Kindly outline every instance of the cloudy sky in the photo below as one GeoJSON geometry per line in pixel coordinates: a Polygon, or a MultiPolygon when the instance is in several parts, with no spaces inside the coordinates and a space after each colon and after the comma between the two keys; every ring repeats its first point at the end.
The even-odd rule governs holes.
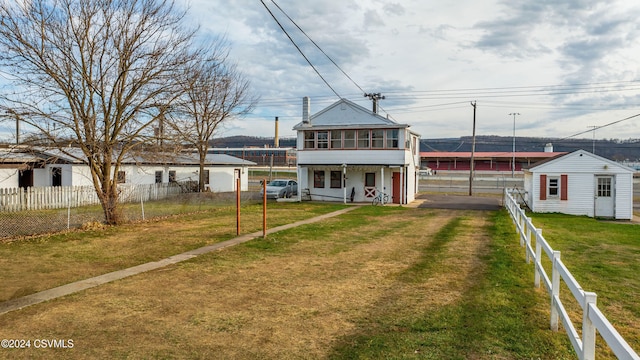
{"type": "Polygon", "coordinates": [[[472,100],[477,102],[477,134],[512,136],[514,116],[517,136],[568,137],[586,131],[577,137],[591,138],[593,126],[604,126],[595,132],[595,138],[640,138],[640,116],[605,126],[640,113],[640,4],[626,0],[547,0],[525,1],[459,0],[454,2],[429,0],[319,0],[307,2],[292,0],[262,0],[330,86],[326,85],[283,32],[260,0],[184,0],[190,7],[190,15],[207,36],[225,36],[231,45],[231,58],[251,83],[251,88],[261,99],[253,114],[228,124],[220,136],[238,135],[274,136],[274,116],[279,116],[281,136],[293,136],[292,127],[301,120],[301,97],[310,96],[313,114],[343,97],[371,109],[371,102],[363,93],[380,93],[386,97],[380,101],[381,114],[409,125],[424,138],[471,136],[473,116],[472,100]],[[287,14],[331,59],[322,54],[288,19],[287,14]],[[331,61],[335,62],[349,77],[344,75],[331,61]]]}

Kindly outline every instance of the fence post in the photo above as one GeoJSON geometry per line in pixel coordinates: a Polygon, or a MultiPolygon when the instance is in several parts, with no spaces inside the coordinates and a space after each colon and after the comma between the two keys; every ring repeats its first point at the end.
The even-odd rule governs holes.
{"type": "Polygon", "coordinates": [[[582,347],[583,353],[581,359],[584,360],[595,360],[595,355],[596,329],[589,317],[590,304],[595,305],[597,300],[597,294],[593,292],[585,292],[584,295],[583,318],[582,331],[582,347]]]}
{"type": "Polygon", "coordinates": [[[525,236],[526,248],[525,252],[526,256],[526,262],[528,265],[531,261],[529,251],[530,246],[531,248],[531,230],[530,226],[531,222],[531,218],[527,217],[525,217],[526,237],[525,236]]]}
{"type": "Polygon", "coordinates": [[[535,257],[536,269],[534,272],[534,286],[537,288],[541,287],[540,286],[540,273],[542,265],[541,260],[542,252],[542,248],[541,243],[539,240],[542,236],[542,229],[536,229],[536,244],[535,257]]]}
{"type": "Polygon", "coordinates": [[[560,274],[558,268],[558,262],[560,259],[560,251],[553,251],[552,268],[552,278],[551,301],[551,305],[550,328],[554,331],[558,331],[558,310],[555,301],[557,296],[559,300],[560,286],[560,274]]]}

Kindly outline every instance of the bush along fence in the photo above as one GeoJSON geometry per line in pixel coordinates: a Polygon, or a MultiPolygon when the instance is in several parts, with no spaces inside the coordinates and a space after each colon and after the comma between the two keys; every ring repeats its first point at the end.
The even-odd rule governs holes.
{"type": "Polygon", "coordinates": [[[526,248],[526,260],[528,264],[533,259],[535,266],[534,283],[535,287],[540,287],[541,280],[550,296],[551,301],[550,320],[550,327],[553,331],[557,331],[559,321],[561,321],[574,348],[580,360],[591,360],[595,358],[596,329],[618,359],[625,359],[640,360],[640,356],[633,350],[598,308],[596,304],[596,293],[584,291],[561,260],[560,251],[554,251],[543,237],[541,229],[537,229],[512,195],[510,190],[505,189],[504,203],[515,225],[520,238],[520,245],[526,248]],[[563,280],[582,309],[582,328],[580,336],[574,326],[560,298],[560,280],[563,280]],[[552,264],[552,273],[550,279],[542,265],[542,250],[547,255],[552,264]]]}
{"type": "MultiPolygon", "coordinates": [[[[99,199],[93,186],[58,186],[56,187],[1,188],[0,189],[0,212],[14,212],[32,210],[38,210],[72,208],[90,205],[96,205],[100,203],[99,199]]],[[[159,200],[164,199],[172,195],[194,191],[193,183],[182,183],[144,184],[129,185],[129,184],[118,185],[120,201],[125,202],[159,200]]]]}

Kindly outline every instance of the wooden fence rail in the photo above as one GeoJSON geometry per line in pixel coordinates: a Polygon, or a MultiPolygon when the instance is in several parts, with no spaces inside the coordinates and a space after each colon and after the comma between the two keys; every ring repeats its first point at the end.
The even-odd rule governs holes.
{"type": "MultiPolygon", "coordinates": [[[[57,186],[52,187],[6,188],[0,188],[0,212],[12,212],[34,210],[70,208],[101,204],[93,186],[57,186]]],[[[134,202],[165,199],[169,196],[182,193],[191,188],[189,184],[165,183],[163,184],[142,184],[132,185],[124,184],[118,186],[120,202],[134,202]]]]}
{"type": "Polygon", "coordinates": [[[595,358],[596,331],[598,332],[616,356],[620,359],[640,360],[640,356],[633,350],[597,307],[596,303],[597,297],[595,293],[584,291],[562,262],[560,251],[554,251],[542,235],[542,230],[535,227],[507,188],[504,194],[504,203],[515,225],[520,238],[520,243],[525,249],[527,264],[533,259],[535,263],[534,286],[539,288],[541,279],[550,297],[550,329],[557,331],[560,320],[580,360],[591,360],[595,358]],[[560,280],[563,280],[583,311],[581,335],[577,331],[566,310],[560,298],[560,280]],[[542,250],[552,263],[552,273],[550,278],[542,265],[542,250]],[[533,239],[535,250],[532,246],[533,239]]]}

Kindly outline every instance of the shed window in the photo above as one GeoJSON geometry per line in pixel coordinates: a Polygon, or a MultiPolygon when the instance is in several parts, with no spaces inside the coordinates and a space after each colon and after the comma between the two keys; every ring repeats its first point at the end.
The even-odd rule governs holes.
{"type": "Polygon", "coordinates": [[[600,197],[611,197],[611,178],[607,177],[600,177],[599,179],[598,177],[597,192],[597,196],[600,197]]]}
{"type": "Polygon", "coordinates": [[[155,171],[155,183],[162,183],[163,172],[161,171],[155,171]]]}
{"type": "Polygon", "coordinates": [[[118,171],[117,176],[117,183],[121,184],[126,182],[126,176],[125,171],[118,171]]]}
{"type": "Polygon", "coordinates": [[[558,197],[559,195],[559,179],[556,177],[549,177],[548,180],[548,196],[551,197],[558,197]]]}

